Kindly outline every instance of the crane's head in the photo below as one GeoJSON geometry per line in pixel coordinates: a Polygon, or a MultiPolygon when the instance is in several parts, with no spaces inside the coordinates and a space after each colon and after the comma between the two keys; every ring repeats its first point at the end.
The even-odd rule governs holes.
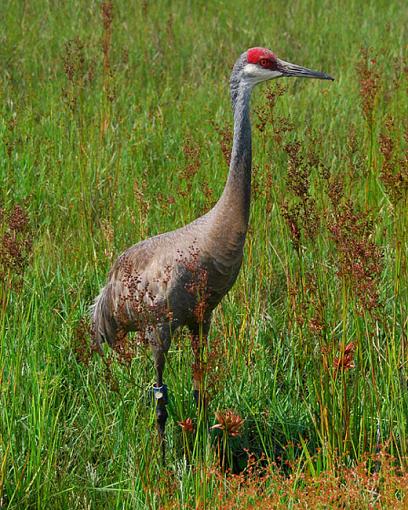
{"type": "Polygon", "coordinates": [[[255,47],[247,50],[240,58],[237,63],[238,69],[235,70],[240,72],[240,79],[246,82],[250,85],[254,85],[261,82],[282,77],[292,77],[313,78],[327,80],[333,80],[335,79],[325,73],[311,70],[307,68],[292,64],[277,58],[275,54],[267,48],[255,47]]]}

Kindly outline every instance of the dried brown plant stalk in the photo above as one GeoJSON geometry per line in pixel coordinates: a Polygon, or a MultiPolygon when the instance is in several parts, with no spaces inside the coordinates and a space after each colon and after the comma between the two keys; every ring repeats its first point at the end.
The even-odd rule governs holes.
{"type": "MultiPolygon", "coordinates": [[[[380,176],[390,200],[394,207],[402,199],[408,196],[408,151],[402,151],[403,156],[399,158],[395,141],[398,139],[398,133],[393,119],[390,115],[385,121],[384,126],[379,138],[380,150],[383,157],[380,176]]],[[[406,144],[408,144],[408,127],[406,130],[406,144]]]]}
{"type": "Polygon", "coordinates": [[[381,251],[373,239],[373,225],[368,213],[357,210],[351,200],[340,203],[334,203],[334,212],[328,223],[328,227],[331,237],[335,244],[338,269],[337,276],[346,282],[350,291],[355,295],[360,313],[368,312],[373,314],[380,305],[379,296],[379,281],[383,266],[381,251]]]}
{"type": "Polygon", "coordinates": [[[23,283],[23,277],[31,256],[33,239],[27,211],[20,204],[15,204],[10,209],[0,208],[0,280],[1,306],[3,311],[7,303],[9,292],[13,290],[17,291],[21,290],[23,283]]]}
{"type": "Polygon", "coordinates": [[[376,56],[372,56],[369,54],[373,51],[367,48],[362,48],[360,52],[361,56],[360,61],[357,63],[356,68],[359,78],[361,104],[364,117],[370,126],[372,125],[375,105],[381,86],[380,77],[377,67],[377,60],[376,56]]]}

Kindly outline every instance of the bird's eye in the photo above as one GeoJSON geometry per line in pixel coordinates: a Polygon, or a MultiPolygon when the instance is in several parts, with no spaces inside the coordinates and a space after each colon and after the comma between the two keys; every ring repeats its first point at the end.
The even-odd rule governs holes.
{"type": "Polygon", "coordinates": [[[259,64],[263,67],[267,67],[269,63],[267,58],[262,58],[259,60],[259,64]]]}

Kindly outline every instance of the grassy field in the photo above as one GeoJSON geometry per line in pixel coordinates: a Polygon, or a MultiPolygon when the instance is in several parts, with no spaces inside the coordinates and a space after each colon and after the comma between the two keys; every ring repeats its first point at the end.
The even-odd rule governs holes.
{"type": "Polygon", "coordinates": [[[0,508],[20,509],[321,508],[408,508],[408,417],[408,295],[407,40],[408,14],[403,1],[316,0],[312,1],[114,1],[112,5],[95,1],[1,0],[0,17],[0,508]],[[146,402],[147,391],[155,379],[150,351],[142,344],[123,357],[107,350],[104,358],[90,353],[87,309],[99,290],[115,257],[130,245],[150,235],[177,228],[209,209],[221,194],[227,174],[232,122],[228,84],[231,67],[240,53],[255,44],[270,47],[281,58],[334,75],[336,82],[281,80],[253,91],[253,202],[243,267],[235,286],[216,311],[210,335],[207,372],[210,426],[221,420],[228,409],[245,420],[236,437],[221,429],[208,431],[197,419],[191,384],[192,355],[186,334],[174,338],[165,375],[170,393],[166,467],[162,469],[152,406],[146,402]],[[187,417],[198,432],[189,432],[187,417]]]}

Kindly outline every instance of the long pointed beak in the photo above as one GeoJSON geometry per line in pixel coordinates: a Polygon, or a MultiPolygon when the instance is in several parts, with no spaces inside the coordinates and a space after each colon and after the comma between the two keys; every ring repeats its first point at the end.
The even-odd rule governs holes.
{"type": "Polygon", "coordinates": [[[334,81],[334,78],[327,74],[322,72],[316,71],[294,64],[286,62],[282,60],[278,59],[277,64],[277,68],[282,74],[282,76],[293,77],[311,78],[334,81]]]}

